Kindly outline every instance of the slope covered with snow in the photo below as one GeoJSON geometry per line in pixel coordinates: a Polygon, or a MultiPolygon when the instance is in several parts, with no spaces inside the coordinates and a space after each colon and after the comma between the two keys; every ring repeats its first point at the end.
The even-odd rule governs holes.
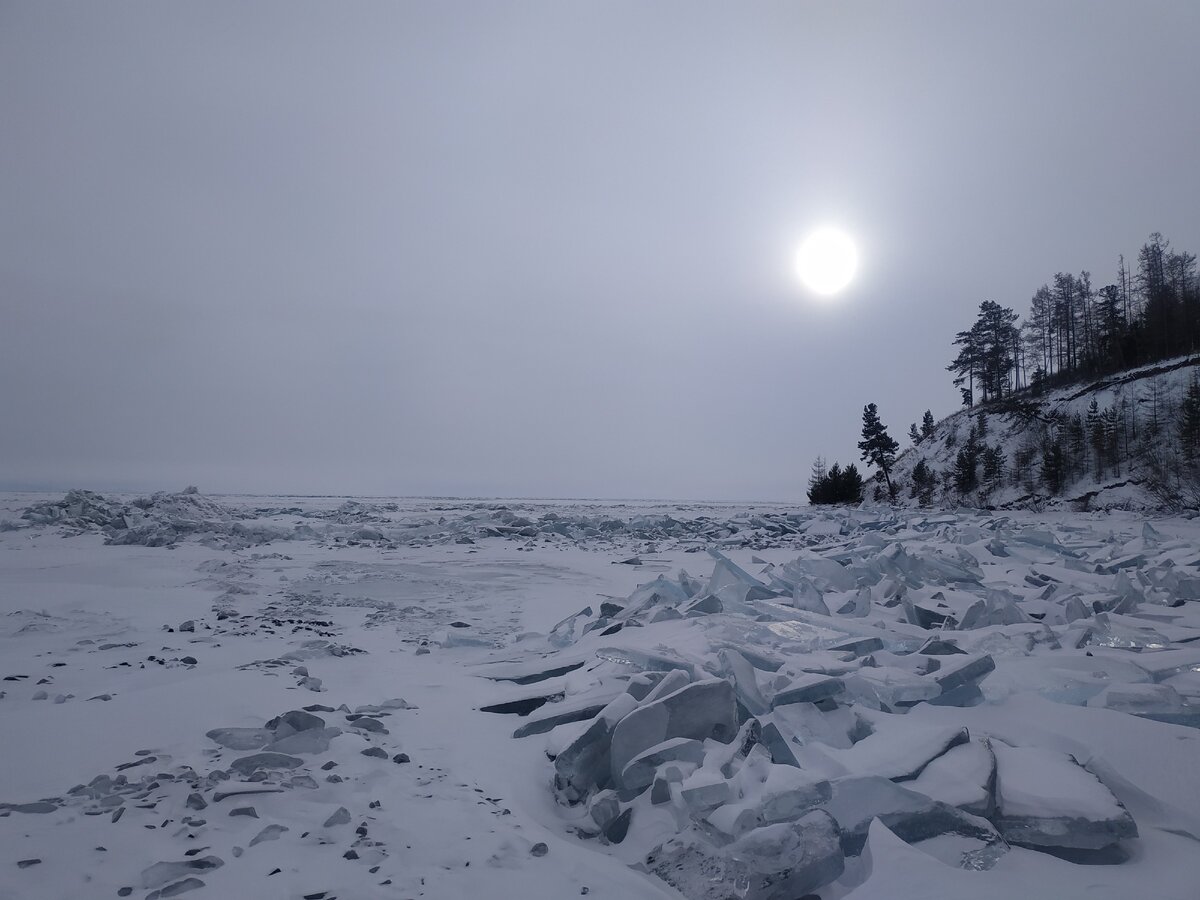
{"type": "Polygon", "coordinates": [[[1196,505],[1196,485],[1180,485],[1179,426],[1184,395],[1200,372],[1200,357],[1189,355],[1086,382],[1057,388],[1038,396],[1025,392],[1013,399],[959,410],[936,424],[934,434],[900,453],[893,475],[901,504],[920,505],[919,486],[913,472],[922,462],[936,479],[927,504],[936,506],[983,505],[1004,508],[1101,508],[1152,509],[1196,505]],[[973,444],[978,448],[974,484],[967,489],[956,475],[963,465],[963,453],[973,444]],[[984,456],[989,447],[999,452],[999,471],[989,479],[984,456]]]}

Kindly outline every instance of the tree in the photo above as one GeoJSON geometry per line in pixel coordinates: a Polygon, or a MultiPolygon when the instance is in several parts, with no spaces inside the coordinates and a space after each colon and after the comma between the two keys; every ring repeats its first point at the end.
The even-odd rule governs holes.
{"type": "Polygon", "coordinates": [[[1181,449],[1184,459],[1194,467],[1200,460],[1200,378],[1193,376],[1184,397],[1180,411],[1179,433],[1181,449]]]}
{"type": "Polygon", "coordinates": [[[921,427],[921,434],[923,439],[933,437],[936,428],[934,419],[930,410],[927,409],[923,415],[921,427]]]}
{"type": "Polygon", "coordinates": [[[888,433],[886,426],[880,421],[876,403],[869,403],[864,407],[863,414],[862,439],[857,446],[861,453],[861,459],[876,468],[886,482],[890,501],[895,503],[896,493],[890,474],[899,445],[888,433]]]}
{"type": "Polygon", "coordinates": [[[981,390],[981,402],[1002,399],[1010,387],[1010,381],[1015,365],[1015,350],[1018,344],[1017,317],[1014,311],[989,300],[981,303],[975,324],[968,330],[957,334],[954,345],[960,347],[959,353],[946,369],[956,374],[954,384],[960,387],[965,405],[973,406],[976,384],[981,390]]]}
{"type": "Polygon", "coordinates": [[[956,454],[953,472],[955,488],[960,495],[966,495],[975,489],[978,485],[977,473],[978,449],[972,440],[956,454]]]}
{"type": "Polygon", "coordinates": [[[810,503],[815,503],[814,496],[814,491],[819,494],[822,485],[826,483],[828,478],[828,472],[824,458],[819,455],[813,464],[809,480],[807,493],[810,503]]]}
{"type": "Polygon", "coordinates": [[[987,491],[997,490],[1003,486],[1004,472],[1006,461],[1005,455],[1001,445],[984,448],[982,457],[983,467],[983,478],[987,491]]]}
{"type": "Polygon", "coordinates": [[[1011,308],[1003,307],[993,301],[984,301],[980,306],[979,316],[973,329],[978,331],[977,344],[984,402],[1002,399],[1010,385],[1010,378],[1015,365],[1013,350],[1016,340],[1016,329],[1017,315],[1011,308]]]}
{"type": "Polygon", "coordinates": [[[1061,492],[1065,484],[1065,459],[1061,444],[1056,439],[1046,444],[1043,450],[1041,472],[1042,481],[1053,496],[1061,492]]]}
{"type": "Polygon", "coordinates": [[[863,480],[855,465],[851,464],[844,469],[836,462],[826,470],[824,460],[819,457],[814,464],[808,495],[810,503],[814,505],[857,503],[862,502],[863,480]]]}
{"type": "Polygon", "coordinates": [[[1087,411],[1086,426],[1089,441],[1093,455],[1096,479],[1101,481],[1105,476],[1105,469],[1107,442],[1103,416],[1099,408],[1097,400],[1093,397],[1087,411]]]}
{"type": "Polygon", "coordinates": [[[965,495],[973,491],[979,486],[978,475],[978,465],[982,450],[977,420],[972,420],[966,442],[956,455],[952,472],[954,488],[961,495],[965,495]]]}
{"type": "Polygon", "coordinates": [[[975,329],[957,333],[953,345],[961,348],[954,360],[947,366],[947,370],[955,374],[954,385],[959,387],[963,405],[969,407],[974,406],[974,388],[978,369],[979,351],[975,329]]]}
{"type": "Polygon", "coordinates": [[[911,423],[908,436],[913,445],[916,446],[920,444],[923,438],[918,429],[916,423],[911,423]]]}
{"type": "Polygon", "coordinates": [[[1089,471],[1088,456],[1088,433],[1081,415],[1077,412],[1065,423],[1066,447],[1070,462],[1071,475],[1085,474],[1089,471]]]}
{"type": "Polygon", "coordinates": [[[938,479],[937,475],[927,464],[925,460],[921,458],[914,467],[912,475],[911,496],[916,499],[921,506],[927,506],[931,504],[938,479]]]}

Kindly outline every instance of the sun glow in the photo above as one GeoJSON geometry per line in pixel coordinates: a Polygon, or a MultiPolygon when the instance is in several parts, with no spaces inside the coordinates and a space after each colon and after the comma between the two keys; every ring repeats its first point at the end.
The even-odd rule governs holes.
{"type": "Polygon", "coordinates": [[[831,227],[822,227],[809,234],[798,248],[795,259],[796,272],[803,284],[814,293],[824,296],[831,296],[840,292],[854,279],[858,265],[858,253],[853,241],[844,231],[831,227]]]}

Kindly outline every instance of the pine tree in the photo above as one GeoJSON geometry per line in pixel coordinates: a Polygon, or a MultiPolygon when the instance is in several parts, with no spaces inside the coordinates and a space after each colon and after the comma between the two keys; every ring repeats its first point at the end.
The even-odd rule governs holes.
{"type": "Polygon", "coordinates": [[[1004,469],[1006,462],[1005,455],[1000,445],[984,448],[982,457],[983,465],[983,477],[987,490],[992,491],[997,490],[1003,486],[1004,469]]]}
{"type": "Polygon", "coordinates": [[[930,410],[926,409],[922,419],[921,430],[922,438],[928,438],[933,437],[936,428],[934,419],[930,410]]]}
{"type": "Polygon", "coordinates": [[[836,492],[840,503],[862,503],[864,485],[864,481],[855,464],[851,463],[842,471],[842,475],[836,486],[836,492]]]}
{"type": "Polygon", "coordinates": [[[947,369],[955,374],[954,384],[961,388],[964,405],[973,406],[976,384],[980,387],[983,402],[1002,399],[1010,388],[1010,378],[1016,363],[1014,349],[1018,345],[1017,314],[1010,309],[989,300],[980,304],[977,320],[969,330],[958,333],[953,344],[961,348],[947,369]]]}
{"type": "Polygon", "coordinates": [[[1052,495],[1057,495],[1063,489],[1065,480],[1065,460],[1061,444],[1056,439],[1045,446],[1043,450],[1041,473],[1042,481],[1052,495]]]}
{"type": "Polygon", "coordinates": [[[1104,410],[1101,419],[1104,441],[1105,454],[1115,477],[1119,478],[1121,474],[1120,457],[1120,420],[1116,409],[1110,406],[1104,410]]]}
{"type": "Polygon", "coordinates": [[[851,464],[844,469],[836,462],[826,470],[823,459],[819,458],[814,464],[808,495],[810,503],[814,505],[852,503],[858,503],[862,501],[863,480],[855,465],[851,464]]]}
{"type": "Polygon", "coordinates": [[[977,472],[977,453],[973,444],[969,443],[960,450],[956,456],[953,472],[955,488],[960,495],[966,495],[975,489],[978,485],[977,472]]]}
{"type": "Polygon", "coordinates": [[[922,436],[919,432],[916,423],[911,423],[908,436],[913,445],[916,446],[920,444],[922,440],[922,436]]]}
{"type": "Polygon", "coordinates": [[[933,495],[937,482],[937,474],[929,468],[925,460],[921,459],[914,467],[912,475],[911,496],[916,499],[921,506],[929,506],[932,502],[933,495]]]}
{"type": "Polygon", "coordinates": [[[1066,423],[1066,447],[1073,469],[1077,469],[1080,474],[1086,474],[1089,469],[1088,462],[1088,449],[1087,434],[1082,416],[1077,413],[1066,423]]]}
{"type": "Polygon", "coordinates": [[[814,462],[808,483],[807,495],[810,503],[815,503],[819,502],[814,498],[815,493],[819,497],[823,484],[827,481],[828,473],[824,457],[818,456],[814,462]]]}
{"type": "Polygon", "coordinates": [[[877,468],[887,485],[888,495],[891,501],[895,503],[896,493],[890,474],[899,445],[888,433],[886,426],[880,421],[876,403],[869,403],[863,409],[862,439],[857,446],[861,453],[861,459],[877,468]]]}
{"type": "Polygon", "coordinates": [[[1093,398],[1088,408],[1086,420],[1086,426],[1091,449],[1093,454],[1096,479],[1101,481],[1105,476],[1105,465],[1107,444],[1103,418],[1097,400],[1093,398]]]}
{"type": "Polygon", "coordinates": [[[1184,397],[1180,411],[1179,433],[1181,449],[1184,459],[1193,466],[1200,462],[1200,377],[1193,376],[1184,397]]]}

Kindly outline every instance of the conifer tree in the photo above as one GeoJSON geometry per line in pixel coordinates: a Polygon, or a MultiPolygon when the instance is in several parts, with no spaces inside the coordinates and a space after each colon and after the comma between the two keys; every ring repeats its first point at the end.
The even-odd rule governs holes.
{"type": "Polygon", "coordinates": [[[886,483],[890,501],[895,503],[896,493],[890,475],[899,445],[888,433],[886,426],[880,421],[876,403],[869,403],[864,407],[863,414],[862,439],[857,445],[861,453],[861,459],[875,467],[886,483]]]}
{"type": "Polygon", "coordinates": [[[982,457],[983,467],[983,477],[986,488],[990,491],[997,490],[1003,486],[1003,479],[1006,460],[1005,455],[1000,445],[984,448],[982,457]]]}
{"type": "Polygon", "coordinates": [[[1066,423],[1066,448],[1071,463],[1072,477],[1076,474],[1086,474],[1089,469],[1088,462],[1088,451],[1087,434],[1082,416],[1077,413],[1066,423]]]}
{"type": "Polygon", "coordinates": [[[1189,385],[1181,405],[1179,430],[1181,450],[1184,458],[1189,464],[1194,466],[1200,462],[1200,377],[1194,376],[1189,385]]]}
{"type": "Polygon", "coordinates": [[[814,498],[814,492],[819,493],[823,484],[827,481],[828,473],[824,457],[818,456],[813,464],[808,484],[807,496],[811,504],[817,502],[814,498]]]}
{"type": "Polygon", "coordinates": [[[954,468],[954,482],[955,488],[960,495],[966,495],[978,486],[977,471],[978,454],[974,443],[969,443],[960,450],[956,456],[954,468]]]}
{"type": "Polygon", "coordinates": [[[916,499],[921,506],[929,506],[932,502],[933,495],[937,482],[937,474],[930,469],[925,460],[921,459],[914,467],[912,475],[911,496],[916,499]]]}
{"type": "Polygon", "coordinates": [[[1113,471],[1114,477],[1120,477],[1121,473],[1120,458],[1120,422],[1116,409],[1110,406],[1104,410],[1101,418],[1104,440],[1105,454],[1113,471]]]}
{"type": "Polygon", "coordinates": [[[1088,408],[1086,420],[1086,427],[1095,465],[1096,480],[1104,479],[1105,474],[1105,467],[1107,443],[1103,418],[1097,400],[1093,398],[1088,408]]]}
{"type": "Polygon", "coordinates": [[[913,445],[915,446],[920,444],[922,440],[922,436],[919,432],[916,423],[911,423],[908,436],[913,445]]]}
{"type": "Polygon", "coordinates": [[[921,432],[923,438],[929,438],[934,435],[936,426],[931,411],[927,409],[924,414],[922,419],[921,432]]]}
{"type": "Polygon", "coordinates": [[[1041,473],[1042,481],[1051,493],[1057,495],[1064,488],[1065,474],[1065,461],[1062,446],[1058,441],[1054,440],[1046,445],[1043,450],[1041,473]]]}
{"type": "Polygon", "coordinates": [[[808,495],[811,504],[816,505],[850,503],[858,503],[862,501],[863,480],[855,465],[851,464],[844,469],[836,462],[826,470],[823,458],[818,458],[814,464],[808,495]]]}

